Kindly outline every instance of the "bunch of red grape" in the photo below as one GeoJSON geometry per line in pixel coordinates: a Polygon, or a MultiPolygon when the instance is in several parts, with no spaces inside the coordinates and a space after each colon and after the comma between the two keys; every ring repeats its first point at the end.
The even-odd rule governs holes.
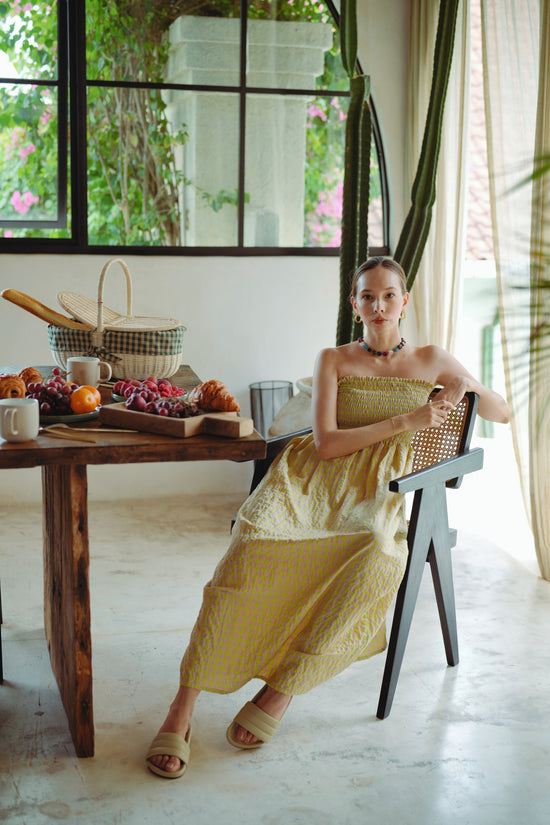
{"type": "Polygon", "coordinates": [[[157,380],[151,377],[143,381],[139,381],[135,379],[119,381],[113,386],[113,393],[125,398],[125,405],[127,409],[140,412],[144,412],[165,417],[183,418],[198,414],[202,412],[193,404],[184,400],[185,390],[175,386],[167,379],[157,380]]]}
{"type": "Polygon", "coordinates": [[[137,392],[147,395],[147,400],[156,400],[162,398],[179,397],[185,395],[185,389],[172,385],[168,379],[161,379],[157,380],[153,376],[141,381],[134,379],[129,379],[117,381],[114,385],[112,392],[127,399],[132,395],[137,392]]]}
{"type": "Polygon", "coordinates": [[[164,417],[179,418],[185,418],[197,415],[203,412],[194,404],[185,400],[184,398],[169,398],[147,399],[147,392],[135,392],[126,399],[125,405],[127,409],[157,415],[164,417]]]}
{"type": "Polygon", "coordinates": [[[53,371],[54,375],[43,382],[32,382],[28,384],[27,391],[27,396],[38,400],[41,415],[60,415],[71,414],[70,395],[77,388],[77,384],[68,384],[61,375],[61,371],[56,367],[53,371]]]}

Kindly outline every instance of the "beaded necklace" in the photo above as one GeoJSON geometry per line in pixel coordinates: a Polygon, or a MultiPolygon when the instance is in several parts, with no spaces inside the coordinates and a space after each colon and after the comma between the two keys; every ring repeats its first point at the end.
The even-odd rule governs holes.
{"type": "Polygon", "coordinates": [[[378,351],[371,349],[363,338],[359,338],[358,343],[367,351],[372,354],[376,356],[388,356],[392,352],[397,352],[403,348],[406,344],[406,340],[402,337],[400,343],[396,347],[391,350],[387,351],[378,351]]]}

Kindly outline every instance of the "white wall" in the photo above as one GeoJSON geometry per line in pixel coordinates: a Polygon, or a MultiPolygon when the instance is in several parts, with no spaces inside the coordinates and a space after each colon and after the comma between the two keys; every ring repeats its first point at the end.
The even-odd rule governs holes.
{"type": "Polygon", "coordinates": [[[409,0],[358,0],[358,41],[359,57],[363,70],[371,78],[371,91],[379,122],[385,153],[391,202],[390,217],[390,248],[395,248],[410,204],[410,193],[412,181],[407,180],[404,173],[407,135],[407,71],[409,47],[409,0]]]}
{"type": "MultiPolygon", "coordinates": [[[[134,313],[176,316],[187,328],[183,358],[202,379],[217,377],[225,381],[238,398],[245,413],[249,411],[248,384],[260,380],[279,379],[292,380],[311,375],[316,354],[322,347],[334,345],[338,304],[338,259],[301,257],[227,258],[125,256],[133,277],[134,313]]],[[[403,176],[406,134],[406,76],[409,0],[358,0],[359,50],[363,68],[369,74],[387,156],[391,203],[391,244],[396,242],[408,207],[410,184],[403,176]]],[[[136,466],[89,467],[89,498],[174,494],[175,490],[216,493],[239,489],[246,493],[250,476],[250,465],[219,462],[182,465],[163,464],[136,466]]],[[[56,293],[69,290],[96,298],[100,270],[109,256],[16,255],[0,254],[0,289],[14,287],[59,310],[56,293]]],[[[52,364],[45,323],[7,302],[0,301],[0,364],[52,364]]],[[[40,493],[40,470],[0,471],[0,496],[2,501],[39,499],[40,493]]],[[[106,305],[125,310],[124,278],[116,266],[109,270],[104,297],[106,305]]]]}

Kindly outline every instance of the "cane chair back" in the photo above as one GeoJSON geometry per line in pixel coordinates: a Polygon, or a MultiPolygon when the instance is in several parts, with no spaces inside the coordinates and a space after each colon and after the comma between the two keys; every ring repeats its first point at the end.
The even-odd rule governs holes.
{"type": "MultiPolygon", "coordinates": [[[[413,441],[413,447],[414,455],[412,472],[415,473],[428,467],[462,453],[470,443],[475,422],[477,403],[477,396],[469,391],[449,414],[446,420],[440,427],[421,430],[416,432],[413,441]]],[[[462,477],[446,481],[446,487],[457,488],[462,481],[462,477]]],[[[431,401],[435,400],[440,390],[436,388],[429,397],[431,401]]]]}

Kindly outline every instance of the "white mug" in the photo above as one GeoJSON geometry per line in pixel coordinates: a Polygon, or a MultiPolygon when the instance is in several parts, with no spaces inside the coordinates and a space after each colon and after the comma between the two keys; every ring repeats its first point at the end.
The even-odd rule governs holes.
{"type": "Polygon", "coordinates": [[[37,399],[25,398],[0,399],[0,434],[7,442],[23,442],[36,438],[39,430],[39,404],[37,399]]]}
{"type": "Polygon", "coordinates": [[[109,381],[112,375],[112,370],[110,365],[96,357],[88,356],[76,356],[67,358],[67,380],[75,383],[80,386],[84,385],[97,387],[101,381],[109,381]]]}

